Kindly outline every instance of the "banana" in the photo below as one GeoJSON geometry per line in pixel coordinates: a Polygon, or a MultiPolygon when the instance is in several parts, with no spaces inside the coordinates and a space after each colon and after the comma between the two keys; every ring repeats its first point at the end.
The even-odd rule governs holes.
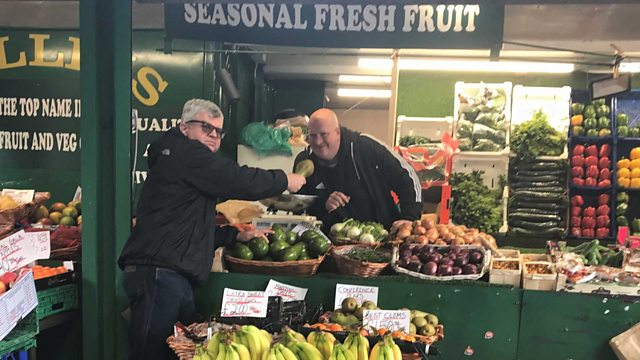
{"type": "Polygon", "coordinates": [[[332,334],[327,333],[320,331],[314,331],[308,335],[307,341],[320,351],[323,357],[323,360],[327,360],[331,357],[333,350],[335,339],[332,334]]]}
{"type": "Polygon", "coordinates": [[[230,345],[234,351],[238,353],[239,357],[239,360],[251,360],[251,356],[249,351],[245,345],[235,342],[234,342],[230,345]]]}
{"type": "Polygon", "coordinates": [[[274,350],[277,360],[284,360],[284,356],[280,350],[276,347],[275,349],[274,347],[274,350]]]}
{"type": "Polygon", "coordinates": [[[369,344],[368,339],[361,335],[357,338],[357,343],[356,360],[369,360],[369,344]]]}
{"type": "Polygon", "coordinates": [[[245,340],[247,344],[247,347],[251,355],[251,360],[260,360],[262,356],[262,353],[269,350],[269,344],[267,344],[265,339],[257,327],[250,325],[241,326],[241,330],[237,332],[243,340],[245,340]]]}
{"type": "Polygon", "coordinates": [[[223,344],[220,344],[218,352],[216,357],[215,360],[226,360],[226,353],[227,349],[226,344],[222,343],[223,344]]]}
{"type": "Polygon", "coordinates": [[[272,336],[266,330],[262,329],[260,331],[261,335],[265,338],[267,344],[268,342],[269,346],[269,348],[272,341],[272,336]]]}
{"type": "Polygon", "coordinates": [[[341,351],[343,352],[345,360],[357,360],[355,356],[352,352],[342,345],[335,345],[341,347],[341,351]]]}
{"type": "Polygon", "coordinates": [[[380,341],[376,343],[372,349],[370,355],[369,354],[369,359],[374,360],[383,360],[380,358],[381,352],[381,346],[382,342],[380,341]]]}
{"type": "Polygon", "coordinates": [[[344,352],[339,346],[336,350],[337,357],[336,355],[336,360],[346,360],[344,353],[344,352]]]}
{"type": "Polygon", "coordinates": [[[210,339],[206,349],[209,356],[214,360],[216,360],[216,358],[218,354],[222,332],[216,332],[210,339]]]}
{"type": "Polygon", "coordinates": [[[275,347],[280,351],[284,358],[284,360],[298,360],[298,359],[294,353],[289,349],[282,344],[278,343],[275,347]]]}
{"type": "Polygon", "coordinates": [[[316,348],[312,345],[306,342],[299,342],[298,345],[303,351],[306,356],[307,356],[308,360],[321,360],[324,358],[322,353],[316,348]]]}
{"type": "Polygon", "coordinates": [[[230,342],[225,345],[226,347],[226,360],[240,360],[240,357],[237,351],[231,346],[231,342],[230,342]]]}
{"type": "Polygon", "coordinates": [[[271,348],[268,352],[267,360],[277,360],[277,358],[276,353],[274,348],[271,348]]]}
{"type": "Polygon", "coordinates": [[[387,336],[386,335],[385,340],[387,342],[387,346],[391,349],[393,356],[393,360],[402,360],[402,356],[401,351],[399,347],[395,342],[391,336],[387,336]]]}
{"type": "Polygon", "coordinates": [[[198,344],[197,346],[196,344],[195,352],[193,358],[195,360],[203,360],[203,354],[206,354],[206,349],[202,347],[204,346],[198,344]]]}

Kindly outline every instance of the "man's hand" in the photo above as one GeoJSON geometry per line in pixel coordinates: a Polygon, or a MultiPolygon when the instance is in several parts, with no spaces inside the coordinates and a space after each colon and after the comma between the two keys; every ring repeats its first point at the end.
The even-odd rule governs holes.
{"type": "Polygon", "coordinates": [[[300,190],[301,187],[306,183],[306,179],[304,176],[297,174],[293,173],[289,173],[288,175],[287,173],[288,184],[287,189],[290,193],[294,193],[300,190]]]}
{"type": "Polygon", "coordinates": [[[337,209],[346,205],[350,201],[350,197],[339,191],[335,191],[330,194],[325,204],[326,209],[329,213],[337,209]]]}
{"type": "Polygon", "coordinates": [[[398,220],[393,223],[391,228],[390,233],[393,233],[397,231],[400,227],[407,226],[412,227],[413,222],[409,220],[400,219],[402,220],[398,220]]]}
{"type": "Polygon", "coordinates": [[[269,229],[262,229],[260,230],[252,230],[239,232],[237,236],[236,240],[240,242],[246,242],[256,237],[261,237],[266,239],[267,238],[267,234],[273,233],[273,230],[269,229]]]}

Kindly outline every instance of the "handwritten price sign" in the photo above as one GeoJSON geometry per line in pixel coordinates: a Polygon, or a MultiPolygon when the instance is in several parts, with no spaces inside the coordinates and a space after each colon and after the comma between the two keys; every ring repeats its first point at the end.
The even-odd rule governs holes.
{"type": "Polygon", "coordinates": [[[221,317],[253,317],[262,318],[266,317],[268,304],[268,295],[261,291],[248,291],[225,288],[224,290],[221,309],[221,317]]]}
{"type": "Polygon", "coordinates": [[[13,199],[18,203],[22,204],[26,204],[32,201],[34,196],[35,190],[31,189],[32,190],[12,189],[2,189],[2,195],[6,195],[11,197],[13,199]]]}
{"type": "Polygon", "coordinates": [[[0,241],[0,274],[13,270],[26,265],[38,259],[44,259],[49,258],[50,252],[50,236],[49,231],[26,233],[22,230],[0,241]]]}
{"type": "Polygon", "coordinates": [[[406,310],[364,310],[363,317],[363,326],[367,329],[371,327],[377,329],[385,328],[391,331],[399,330],[409,334],[410,327],[410,311],[406,310]]]}
{"type": "Polygon", "coordinates": [[[336,284],[336,289],[334,310],[340,308],[342,301],[346,298],[354,298],[360,305],[365,301],[371,301],[377,304],[378,298],[378,287],[352,285],[340,284],[336,284]]]}
{"type": "Polygon", "coordinates": [[[293,301],[304,300],[308,289],[293,286],[275,281],[271,279],[270,280],[265,291],[266,295],[271,296],[279,296],[283,298],[283,302],[288,302],[293,301]]]}

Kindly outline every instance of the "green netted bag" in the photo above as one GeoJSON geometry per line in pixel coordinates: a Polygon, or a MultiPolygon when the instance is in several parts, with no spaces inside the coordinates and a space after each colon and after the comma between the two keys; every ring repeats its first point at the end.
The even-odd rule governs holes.
{"type": "Polygon", "coordinates": [[[292,155],[292,150],[288,140],[291,136],[291,132],[288,127],[276,128],[267,125],[261,122],[255,122],[253,123],[249,123],[241,132],[241,137],[243,144],[253,148],[260,154],[266,154],[276,152],[287,153],[285,154],[292,155]]]}

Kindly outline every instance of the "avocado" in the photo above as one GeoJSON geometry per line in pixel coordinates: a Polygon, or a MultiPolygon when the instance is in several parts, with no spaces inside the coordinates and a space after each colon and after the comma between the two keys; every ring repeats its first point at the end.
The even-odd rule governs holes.
{"type": "Polygon", "coordinates": [[[296,261],[300,255],[300,248],[298,247],[292,246],[284,249],[280,251],[279,256],[280,254],[280,260],[283,261],[296,261]]]}
{"type": "Polygon", "coordinates": [[[310,253],[310,255],[314,257],[318,257],[322,255],[328,250],[330,246],[330,242],[322,237],[319,237],[314,239],[308,243],[308,249],[310,253]]]}
{"type": "Polygon", "coordinates": [[[234,257],[246,260],[252,260],[254,256],[253,252],[251,251],[249,247],[241,243],[237,242],[236,242],[233,249],[233,253],[232,253],[234,257]]]}
{"type": "Polygon", "coordinates": [[[261,259],[268,255],[269,251],[269,242],[263,238],[258,237],[251,239],[248,243],[249,247],[253,253],[255,259],[261,259]]]}
{"type": "Polygon", "coordinates": [[[272,258],[277,259],[279,258],[278,253],[282,250],[289,247],[289,246],[290,245],[283,241],[274,241],[270,246],[270,252],[269,252],[272,258]]]}
{"type": "Polygon", "coordinates": [[[287,231],[285,234],[285,240],[288,244],[292,245],[298,242],[298,234],[292,231],[287,231]]]}
{"type": "MultiPolygon", "coordinates": [[[[273,228],[274,232],[268,235],[269,240],[271,243],[279,241],[286,241],[286,233],[282,228],[278,227],[274,229],[273,228]]],[[[276,226],[275,224],[274,227],[276,226]]]]}
{"type": "Polygon", "coordinates": [[[303,242],[308,243],[314,239],[318,238],[319,237],[323,237],[315,230],[308,230],[304,232],[303,232],[300,238],[303,242]]]}

